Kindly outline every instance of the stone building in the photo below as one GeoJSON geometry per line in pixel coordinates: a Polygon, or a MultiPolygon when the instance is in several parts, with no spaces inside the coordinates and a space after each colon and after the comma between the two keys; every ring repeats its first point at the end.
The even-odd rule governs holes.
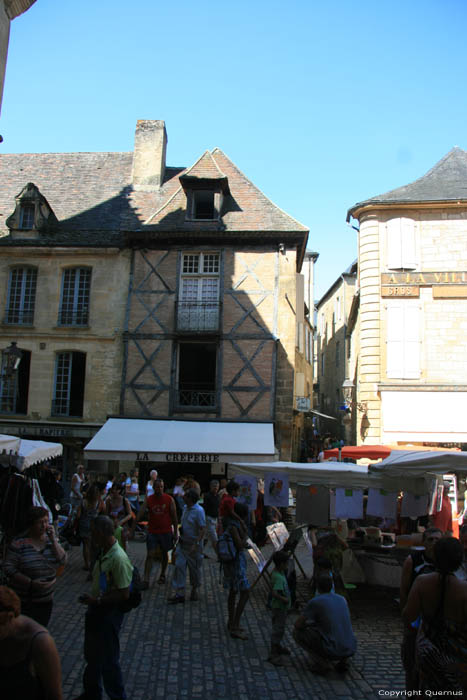
{"type": "Polygon", "coordinates": [[[366,408],[360,415],[355,437],[362,443],[432,444],[444,446],[466,442],[467,378],[466,338],[467,330],[467,198],[465,184],[467,177],[467,153],[456,146],[424,176],[412,183],[356,204],[348,211],[348,221],[352,217],[359,222],[358,266],[360,354],[353,398],[366,408]]]}
{"type": "Polygon", "coordinates": [[[0,0],[0,111],[1,108],[6,67],[9,42],[11,21],[21,14],[27,11],[33,5],[36,0],[0,0]]]}
{"type": "MultiPolygon", "coordinates": [[[[124,451],[112,449],[103,427],[87,454],[93,468],[110,469],[115,459],[127,467],[142,461],[148,467],[157,462],[162,474],[169,461],[171,473],[183,471],[183,465],[173,465],[182,450],[184,430],[190,431],[194,420],[211,434],[225,435],[225,444],[241,424],[246,446],[235,445],[239,456],[248,457],[248,434],[255,443],[255,426],[266,425],[272,429],[268,457],[298,458],[306,423],[304,413],[297,411],[295,397],[310,396],[313,387],[308,299],[313,258],[305,257],[308,230],[269,201],[218,148],[205,152],[191,168],[166,167],[167,137],[164,122],[142,120],[137,123],[134,153],[0,155],[5,184],[0,194],[5,236],[1,239],[0,282],[5,290],[1,319],[4,344],[14,340],[24,352],[15,387],[3,380],[0,394],[1,430],[70,439],[71,460],[110,415],[117,420],[132,420],[131,425],[116,422],[119,435],[136,436],[142,425],[151,436],[151,447],[145,448],[143,436],[135,450],[128,439],[124,451]],[[167,435],[173,421],[177,421],[176,441],[157,458],[159,436],[167,435]]],[[[225,467],[223,460],[210,459],[220,452],[206,438],[202,464],[189,465],[203,480],[210,471],[221,473],[225,467]]]]}
{"type": "Polygon", "coordinates": [[[345,439],[347,443],[350,437],[348,429],[349,422],[347,413],[343,408],[342,384],[350,375],[351,342],[348,333],[349,315],[354,301],[357,272],[357,263],[355,262],[340,275],[317,303],[317,333],[318,355],[317,394],[319,401],[319,411],[331,418],[319,417],[319,424],[320,434],[330,433],[340,439],[345,439]]]}
{"type": "Polygon", "coordinates": [[[4,376],[6,356],[2,351],[2,374],[0,378],[0,432],[34,439],[46,439],[64,443],[64,467],[69,471],[74,463],[82,458],[83,447],[105,421],[108,414],[118,412],[122,363],[122,333],[125,316],[130,255],[124,248],[124,238],[119,226],[127,195],[121,193],[121,178],[126,170],[131,175],[131,154],[8,154],[0,155],[1,180],[0,197],[0,290],[0,323],[3,351],[13,341],[23,352],[17,375],[13,377],[4,376]]]}

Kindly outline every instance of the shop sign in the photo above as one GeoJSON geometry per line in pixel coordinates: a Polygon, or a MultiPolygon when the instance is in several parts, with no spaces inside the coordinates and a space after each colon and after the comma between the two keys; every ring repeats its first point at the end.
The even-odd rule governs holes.
{"type": "Polygon", "coordinates": [[[467,284],[467,271],[429,271],[419,272],[409,271],[407,272],[402,272],[382,273],[381,278],[382,285],[400,285],[404,286],[411,285],[421,285],[423,286],[455,284],[467,284]]]}
{"type": "Polygon", "coordinates": [[[310,411],[311,404],[310,399],[311,398],[305,397],[296,397],[296,410],[302,412],[306,412],[310,411]]]}
{"type": "MultiPolygon", "coordinates": [[[[165,453],[165,462],[176,462],[199,463],[211,463],[220,461],[220,455],[213,453],[165,453]]],[[[137,453],[136,458],[137,461],[153,461],[154,457],[150,454],[152,453],[143,452],[137,453]]],[[[160,456],[156,458],[159,460],[160,456]]]]}

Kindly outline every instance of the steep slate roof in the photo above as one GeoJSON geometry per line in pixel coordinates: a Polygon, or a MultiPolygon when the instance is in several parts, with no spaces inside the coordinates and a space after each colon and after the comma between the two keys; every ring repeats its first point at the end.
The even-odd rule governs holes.
{"type": "Polygon", "coordinates": [[[467,152],[456,146],[452,149],[422,177],[407,185],[400,187],[358,203],[348,210],[347,220],[348,222],[355,211],[366,206],[382,204],[414,203],[447,202],[467,201],[467,152]]]}
{"type": "Polygon", "coordinates": [[[157,238],[157,232],[184,231],[188,233],[197,231],[242,232],[285,232],[306,240],[307,228],[282,211],[245,177],[223,152],[216,148],[211,152],[207,152],[189,169],[166,167],[163,186],[159,188],[132,187],[133,153],[0,154],[0,170],[2,174],[0,192],[0,237],[0,245],[75,245],[96,246],[123,245],[126,236],[147,231],[151,233],[151,238],[157,238]],[[15,207],[15,198],[28,182],[34,183],[49,203],[59,222],[58,229],[52,234],[42,234],[35,240],[12,240],[4,223],[15,207]],[[179,179],[180,175],[213,180],[227,177],[230,191],[224,198],[224,206],[220,221],[189,221],[185,220],[186,196],[179,179]]]}

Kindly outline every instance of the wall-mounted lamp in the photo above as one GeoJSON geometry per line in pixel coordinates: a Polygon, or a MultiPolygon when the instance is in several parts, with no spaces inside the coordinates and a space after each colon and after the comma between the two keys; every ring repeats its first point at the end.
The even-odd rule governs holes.
{"type": "Polygon", "coordinates": [[[342,385],[342,390],[345,406],[350,410],[355,408],[360,411],[366,414],[368,410],[367,402],[361,402],[353,401],[352,399],[355,386],[351,379],[345,379],[342,385]]]}
{"type": "Polygon", "coordinates": [[[23,353],[17,346],[17,341],[12,341],[9,347],[2,350],[2,366],[1,377],[7,378],[11,378],[17,371],[22,358],[23,353]]]}
{"type": "Polygon", "coordinates": [[[278,247],[279,252],[284,255],[286,254],[286,247],[284,243],[280,243],[278,247]]]}

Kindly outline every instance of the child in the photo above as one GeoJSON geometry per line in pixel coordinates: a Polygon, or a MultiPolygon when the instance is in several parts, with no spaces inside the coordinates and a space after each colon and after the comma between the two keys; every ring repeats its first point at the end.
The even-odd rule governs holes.
{"type": "Polygon", "coordinates": [[[275,553],[273,557],[275,568],[271,576],[272,596],[272,619],[271,652],[268,661],[277,666],[282,665],[281,654],[290,655],[290,651],[281,645],[285,629],[287,613],[291,606],[291,598],[286,576],[286,572],[289,558],[289,553],[282,550],[275,553]]]}

